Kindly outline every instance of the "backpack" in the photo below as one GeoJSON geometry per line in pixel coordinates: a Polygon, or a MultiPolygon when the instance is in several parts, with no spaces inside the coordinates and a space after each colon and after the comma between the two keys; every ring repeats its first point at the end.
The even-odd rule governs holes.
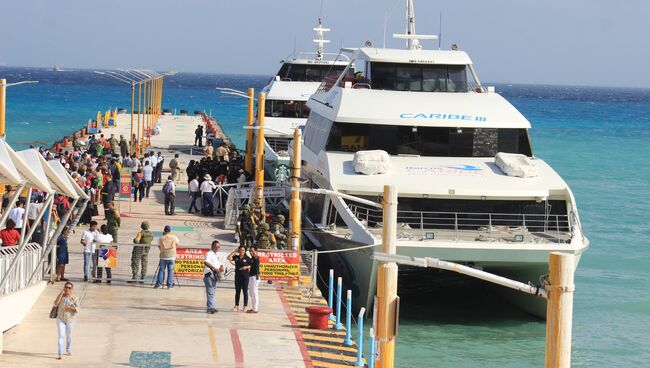
{"type": "Polygon", "coordinates": [[[171,193],[171,181],[168,181],[163,185],[162,192],[165,194],[171,193]]]}

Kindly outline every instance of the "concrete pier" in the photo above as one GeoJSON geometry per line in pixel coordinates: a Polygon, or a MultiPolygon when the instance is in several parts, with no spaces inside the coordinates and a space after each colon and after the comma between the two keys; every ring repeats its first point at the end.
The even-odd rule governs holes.
{"type": "MultiPolygon", "coordinates": [[[[354,365],[357,348],[343,345],[343,334],[339,331],[308,331],[304,307],[308,305],[322,305],[326,303],[317,288],[314,296],[308,293],[306,287],[290,288],[282,283],[260,283],[260,313],[252,314],[232,311],[234,300],[234,284],[229,279],[219,283],[217,289],[217,314],[207,314],[202,280],[179,280],[179,285],[171,289],[153,289],[151,282],[159,257],[157,247],[149,253],[148,275],[144,284],[132,284],[125,282],[130,276],[130,252],[121,252],[111,285],[82,282],[83,253],[80,238],[86,227],[77,227],[69,237],[70,263],[66,268],[66,276],[75,285],[73,293],[82,300],[73,335],[72,355],[57,361],[57,332],[54,320],[47,317],[57,293],[64,287],[62,282],[48,285],[23,322],[4,334],[4,350],[0,360],[1,367],[45,367],[56,366],[77,367],[100,366],[163,367],[179,366],[194,367],[338,367],[354,365]]],[[[164,216],[162,184],[153,185],[150,197],[139,203],[120,202],[122,225],[119,231],[119,243],[130,243],[144,220],[151,222],[155,245],[164,225],[171,225],[182,246],[208,248],[212,239],[218,239],[225,253],[235,248],[233,230],[222,230],[222,217],[205,217],[187,213],[189,198],[184,170],[190,160],[200,158],[203,152],[193,152],[194,130],[202,119],[191,116],[161,116],[162,135],[152,137],[150,150],[162,151],[165,158],[165,170],[174,153],[179,152],[182,171],[181,182],[177,184],[176,216],[164,216]]],[[[130,136],[129,115],[121,115],[116,128],[102,129],[106,138],[112,134],[130,136]]],[[[101,216],[95,216],[96,220],[101,224],[101,216]]]]}

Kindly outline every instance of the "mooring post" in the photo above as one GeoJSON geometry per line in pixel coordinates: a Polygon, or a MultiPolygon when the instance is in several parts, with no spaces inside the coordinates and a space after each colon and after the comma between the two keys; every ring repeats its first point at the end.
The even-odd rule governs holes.
{"type": "MultiPolygon", "coordinates": [[[[334,309],[333,299],[334,283],[334,270],[330,268],[329,273],[329,278],[328,301],[328,305],[333,311],[334,309]]],[[[334,320],[334,316],[333,313],[330,313],[329,318],[332,322],[334,320]]]]}
{"type": "Polygon", "coordinates": [[[374,368],[375,362],[375,336],[374,329],[370,327],[370,331],[369,344],[370,342],[369,351],[368,368],[374,368]]]}
{"type": "Polygon", "coordinates": [[[348,346],[352,345],[351,335],[351,331],[352,301],[352,290],[347,290],[346,309],[346,335],[344,340],[344,344],[348,346]]]}
{"type": "Polygon", "coordinates": [[[337,295],[336,316],[335,329],[337,330],[341,330],[343,326],[342,327],[340,315],[341,314],[342,290],[342,277],[338,277],[337,280],[337,295]]]}
{"type": "Polygon", "coordinates": [[[363,336],[364,331],[363,328],[363,320],[365,312],[365,308],[363,306],[359,311],[357,323],[358,330],[357,353],[357,360],[354,366],[364,366],[363,357],[363,345],[364,341],[363,336]]]}
{"type": "Polygon", "coordinates": [[[575,255],[558,252],[551,252],[549,256],[549,284],[546,288],[548,293],[547,308],[546,347],[546,368],[569,368],[571,365],[571,354],[572,324],[574,281],[575,263],[575,255]]]}

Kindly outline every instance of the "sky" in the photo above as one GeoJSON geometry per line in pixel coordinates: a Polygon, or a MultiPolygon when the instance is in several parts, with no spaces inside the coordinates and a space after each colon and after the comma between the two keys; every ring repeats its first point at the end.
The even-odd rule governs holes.
{"type": "MultiPolygon", "coordinates": [[[[405,0],[58,0],[0,0],[0,65],[17,66],[51,66],[57,64],[64,68],[140,68],[167,71],[273,75],[279,67],[279,61],[296,51],[315,51],[313,28],[321,14],[325,25],[333,30],[326,35],[332,41],[325,50],[336,53],[340,47],[359,47],[369,40],[377,47],[384,43],[384,18],[386,18],[386,47],[404,47],[404,41],[392,39],[392,33],[403,33],[405,28],[405,0]]],[[[418,34],[438,34],[440,24],[439,17],[442,12],[442,49],[448,49],[453,42],[469,53],[481,80],[485,82],[634,87],[646,87],[650,78],[650,40],[643,28],[650,13],[650,1],[642,0],[607,1],[603,0],[447,0],[443,1],[415,0],[416,30],[418,34]]],[[[438,48],[437,41],[422,41],[424,48],[438,48]]]]}

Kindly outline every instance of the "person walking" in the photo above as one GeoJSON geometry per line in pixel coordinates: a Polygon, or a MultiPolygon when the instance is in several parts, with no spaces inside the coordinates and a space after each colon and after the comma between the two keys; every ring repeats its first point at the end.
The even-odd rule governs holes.
{"type": "Polygon", "coordinates": [[[167,225],[164,228],[163,235],[159,239],[160,259],[158,272],[154,288],[159,289],[163,283],[165,271],[167,271],[167,278],[166,282],[168,289],[173,288],[173,272],[176,255],[176,250],[179,244],[179,240],[172,232],[171,226],[167,225]]]}
{"type": "Polygon", "coordinates": [[[120,135],[120,139],[119,143],[120,151],[122,158],[128,157],[129,153],[129,150],[128,143],[123,135],[120,135]]]}
{"type": "Polygon", "coordinates": [[[97,222],[93,220],[89,222],[90,224],[88,229],[83,232],[81,239],[81,243],[84,249],[84,258],[83,269],[84,281],[88,281],[90,276],[94,272],[95,264],[95,260],[93,256],[95,252],[95,238],[97,234],[97,222]]]}
{"type": "Polygon", "coordinates": [[[172,160],[170,160],[169,166],[171,170],[171,175],[173,179],[176,183],[180,181],[180,172],[181,174],[180,164],[178,158],[179,158],[179,154],[177,152],[172,160]]]}
{"type": "Polygon", "coordinates": [[[213,190],[216,189],[216,186],[212,180],[211,176],[209,174],[205,174],[203,183],[201,183],[200,188],[201,193],[202,197],[202,206],[201,211],[203,215],[208,216],[213,216],[213,190]]]}
{"type": "Polygon", "coordinates": [[[131,258],[132,279],[127,282],[135,283],[137,278],[138,270],[140,273],[139,283],[144,283],[145,276],[147,271],[148,257],[150,246],[153,240],[153,233],[149,230],[150,226],[149,221],[143,221],[140,227],[141,229],[133,240],[134,244],[138,244],[133,247],[131,258]]]}
{"type": "Polygon", "coordinates": [[[251,211],[250,210],[250,204],[245,204],[240,215],[237,220],[236,228],[236,232],[239,238],[239,244],[247,247],[252,245],[256,236],[256,224],[251,211]]]}
{"type": "Polygon", "coordinates": [[[134,175],[134,201],[142,202],[142,200],[145,194],[145,189],[147,184],[142,171],[144,169],[140,168],[139,167],[134,175]]]}
{"type": "Polygon", "coordinates": [[[201,193],[198,180],[199,176],[195,174],[193,175],[193,179],[189,182],[188,186],[189,194],[191,198],[191,203],[187,213],[193,213],[193,208],[198,214],[199,209],[196,204],[198,199],[201,197],[201,193]]]}
{"type": "Polygon", "coordinates": [[[120,215],[118,211],[115,207],[113,202],[108,202],[108,209],[106,213],[107,225],[108,232],[112,237],[114,242],[118,242],[118,230],[121,225],[121,219],[120,215]]]}
{"type": "Polygon", "coordinates": [[[145,187],[146,191],[146,198],[149,198],[150,190],[150,189],[153,185],[153,168],[150,164],[150,160],[147,160],[143,169],[142,170],[143,176],[144,174],[144,179],[146,183],[145,187]]]}
{"type": "Polygon", "coordinates": [[[117,186],[112,179],[112,175],[109,173],[105,175],[106,181],[103,186],[101,190],[102,202],[104,209],[104,217],[107,218],[109,210],[109,204],[114,200],[114,196],[117,190],[117,186]]]}
{"type": "Polygon", "coordinates": [[[232,311],[244,311],[248,306],[248,288],[249,276],[252,260],[246,253],[246,247],[240,246],[229,254],[227,258],[235,267],[235,304],[232,311]],[[243,291],[244,306],[240,309],[239,305],[240,299],[240,295],[243,291]]]}
{"type": "Polygon", "coordinates": [[[164,203],[165,215],[174,215],[175,207],[174,203],[175,201],[175,193],[176,187],[172,175],[169,175],[167,180],[162,189],[164,196],[164,203]]]}
{"type": "Polygon", "coordinates": [[[211,250],[207,252],[204,261],[204,277],[203,279],[206,290],[207,308],[207,313],[213,314],[217,312],[215,300],[215,295],[218,278],[218,273],[224,272],[224,268],[219,259],[217,253],[220,247],[220,243],[216,240],[211,243],[211,250]]]}
{"type": "Polygon", "coordinates": [[[259,272],[259,256],[257,247],[254,246],[250,248],[251,260],[248,289],[251,301],[251,309],[247,310],[246,313],[258,313],[259,307],[259,279],[260,281],[259,272]]]}
{"type": "Polygon", "coordinates": [[[203,126],[199,124],[195,130],[195,137],[194,146],[202,147],[203,146],[202,142],[203,136],[203,126]]]}
{"type": "Polygon", "coordinates": [[[73,294],[73,284],[70,282],[65,282],[63,289],[58,295],[54,302],[54,306],[57,307],[56,317],[56,321],[58,333],[58,355],[57,360],[61,360],[62,358],[65,342],[65,351],[66,355],[71,355],[72,337],[72,333],[75,323],[76,316],[80,308],[78,299],[73,294]]]}
{"type": "Polygon", "coordinates": [[[64,276],[65,268],[69,261],[69,257],[68,244],[67,240],[69,233],[69,229],[66,225],[62,230],[61,234],[57,240],[56,257],[56,281],[69,281],[64,276]]]}

